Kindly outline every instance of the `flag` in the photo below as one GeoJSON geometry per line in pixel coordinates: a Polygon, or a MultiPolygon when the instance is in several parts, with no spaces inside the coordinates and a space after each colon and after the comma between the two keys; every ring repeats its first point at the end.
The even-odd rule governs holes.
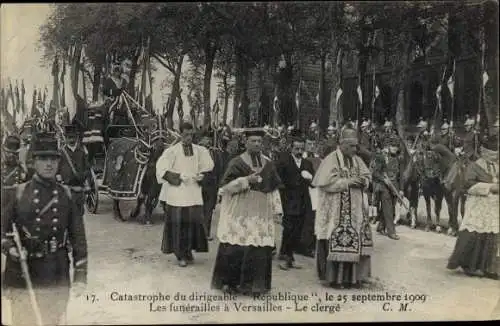
{"type": "Polygon", "coordinates": [[[27,109],[25,101],[25,95],[26,91],[25,89],[24,80],[22,80],[21,87],[21,107],[23,118],[24,119],[26,118],[27,114],[27,109]]]}
{"type": "Polygon", "coordinates": [[[363,102],[363,98],[362,91],[360,85],[358,85],[357,89],[358,99],[360,104],[364,103],[363,102]]]}
{"type": "Polygon", "coordinates": [[[279,111],[279,100],[277,94],[274,98],[273,103],[273,109],[275,114],[277,114],[279,111]]]}
{"type": "Polygon", "coordinates": [[[14,119],[11,112],[12,110],[12,103],[10,97],[11,95],[9,90],[4,91],[4,89],[2,89],[2,105],[0,113],[1,113],[1,118],[2,130],[4,130],[8,132],[6,133],[10,133],[14,131],[14,128],[13,128],[15,124],[14,119]]]}
{"type": "Polygon", "coordinates": [[[22,125],[24,121],[24,118],[23,113],[21,107],[21,102],[20,97],[19,86],[17,80],[16,81],[15,92],[14,97],[15,95],[15,113],[14,118],[17,128],[21,128],[22,125]]]}
{"type": "Polygon", "coordinates": [[[59,83],[59,62],[57,56],[54,60],[54,61],[52,69],[53,83],[53,87],[52,92],[53,90],[52,99],[52,104],[53,105],[49,106],[49,110],[48,114],[50,118],[55,118],[60,108],[60,104],[59,83]]]}
{"type": "Polygon", "coordinates": [[[152,81],[150,61],[150,54],[149,50],[150,46],[150,41],[148,38],[148,42],[146,48],[142,50],[143,60],[143,68],[141,94],[143,98],[143,104],[146,110],[151,113],[153,112],[152,89],[152,81]]]}
{"type": "Polygon", "coordinates": [[[377,99],[380,95],[380,91],[377,85],[375,87],[375,99],[377,99]]]}
{"type": "Polygon", "coordinates": [[[218,116],[220,108],[219,107],[218,99],[217,98],[214,104],[212,109],[214,117],[213,118],[213,124],[214,122],[215,126],[218,121],[218,116]]]}
{"type": "Polygon", "coordinates": [[[489,77],[486,71],[484,71],[483,76],[483,86],[484,88],[487,83],[489,79],[489,77]]]}
{"type": "Polygon", "coordinates": [[[453,69],[452,73],[447,82],[447,85],[450,92],[452,98],[454,98],[454,83],[455,65],[455,61],[453,64],[453,69]]]}
{"type": "Polygon", "coordinates": [[[63,58],[61,73],[60,80],[60,89],[61,87],[60,94],[60,104],[63,109],[66,105],[65,90],[65,86],[66,66],[66,60],[63,58]]]}
{"type": "Polygon", "coordinates": [[[83,59],[84,53],[83,46],[78,46],[80,47],[74,49],[73,62],[71,63],[70,74],[72,94],[72,104],[68,106],[68,110],[69,118],[70,122],[76,120],[85,126],[85,115],[86,97],[86,93],[84,81],[83,63],[83,59]]]}
{"type": "Polygon", "coordinates": [[[302,81],[300,79],[298,86],[295,96],[295,102],[297,110],[297,112],[299,112],[300,106],[300,93],[301,85],[302,81]]]}
{"type": "Polygon", "coordinates": [[[436,91],[437,104],[439,109],[441,109],[441,89],[442,89],[441,85],[439,85],[436,91]]]}

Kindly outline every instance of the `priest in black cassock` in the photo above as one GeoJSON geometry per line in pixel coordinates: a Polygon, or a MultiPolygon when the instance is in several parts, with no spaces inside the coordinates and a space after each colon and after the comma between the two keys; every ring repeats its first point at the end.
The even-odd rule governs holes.
{"type": "Polygon", "coordinates": [[[231,160],[221,182],[221,192],[222,196],[217,236],[220,242],[213,272],[212,288],[221,289],[226,292],[237,292],[245,295],[254,294],[261,294],[269,291],[271,287],[272,265],[272,252],[275,242],[275,227],[274,216],[282,213],[279,191],[281,182],[274,163],[261,154],[263,130],[252,130],[246,132],[246,151],[231,160]]]}

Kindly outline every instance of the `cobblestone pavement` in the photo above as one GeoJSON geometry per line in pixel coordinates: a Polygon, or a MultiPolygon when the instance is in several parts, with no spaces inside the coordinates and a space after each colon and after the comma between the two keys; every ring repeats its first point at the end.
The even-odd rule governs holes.
{"type": "MultiPolygon", "coordinates": [[[[284,271],[280,270],[276,261],[273,268],[273,288],[270,295],[287,296],[284,301],[270,301],[239,297],[235,300],[219,301],[214,297],[194,299],[190,295],[198,294],[221,295],[221,293],[210,289],[211,275],[217,247],[217,240],[211,241],[209,253],[195,255],[195,263],[187,268],[178,267],[174,256],[161,254],[160,248],[163,226],[160,209],[156,211],[157,222],[152,226],[144,226],[131,222],[124,223],[113,220],[110,199],[103,198],[97,215],[87,214],[85,218],[89,247],[89,281],[85,295],[69,302],[66,323],[79,325],[104,324],[198,323],[235,322],[331,321],[434,320],[487,319],[500,317],[500,282],[486,279],[466,277],[459,271],[448,271],[445,266],[456,239],[439,233],[411,229],[406,226],[397,226],[400,241],[392,240],[374,233],[375,251],[372,260],[372,283],[363,289],[333,289],[322,286],[317,279],[314,259],[297,255],[297,263],[303,266],[302,270],[284,271]],[[116,301],[118,295],[157,295],[170,295],[170,300],[158,301],[116,301]],[[196,305],[206,309],[220,309],[220,312],[178,312],[179,306],[189,304],[196,305]],[[378,295],[377,301],[359,302],[368,295],[378,295]],[[264,306],[275,311],[267,312],[252,312],[247,309],[257,309],[264,306]],[[296,296],[296,302],[290,296],[296,296]]],[[[446,226],[447,218],[446,205],[443,209],[442,220],[446,226]]],[[[422,202],[418,215],[423,215],[424,207],[422,202]]],[[[279,244],[280,228],[276,229],[279,244]]],[[[212,229],[216,229],[217,218],[212,229]]]]}

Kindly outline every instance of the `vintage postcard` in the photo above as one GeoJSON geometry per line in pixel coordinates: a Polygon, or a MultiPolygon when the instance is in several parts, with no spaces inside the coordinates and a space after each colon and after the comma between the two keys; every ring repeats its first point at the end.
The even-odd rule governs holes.
{"type": "Polygon", "coordinates": [[[305,2],[245,2],[5,4],[0,7],[1,115],[2,325],[51,325],[346,322],[500,320],[500,273],[498,39],[498,1],[483,1],[305,2]]]}

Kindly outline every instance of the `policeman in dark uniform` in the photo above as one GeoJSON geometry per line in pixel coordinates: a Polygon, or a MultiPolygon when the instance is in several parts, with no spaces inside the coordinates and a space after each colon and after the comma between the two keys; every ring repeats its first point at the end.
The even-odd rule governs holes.
{"type": "Polygon", "coordinates": [[[397,200],[397,195],[393,191],[398,191],[400,196],[403,196],[402,187],[402,161],[400,157],[399,150],[400,142],[396,135],[387,139],[383,150],[376,153],[371,163],[371,167],[373,178],[374,205],[378,207],[379,217],[379,223],[377,229],[379,233],[388,235],[388,237],[394,240],[398,240],[400,236],[397,236],[394,223],[395,215],[395,208],[397,200]]]}
{"type": "Polygon", "coordinates": [[[74,267],[73,290],[76,296],[81,295],[85,286],[87,275],[87,245],[83,218],[77,211],[70,190],[57,182],[55,178],[60,158],[57,141],[54,133],[41,133],[35,136],[33,144],[34,165],[35,173],[31,180],[7,191],[2,199],[1,215],[2,221],[2,233],[1,248],[6,257],[6,264],[3,285],[11,302],[12,312],[12,325],[35,325],[35,315],[19,259],[19,252],[11,235],[14,223],[19,233],[23,249],[26,253],[28,269],[41,316],[44,324],[56,325],[65,312],[70,294],[70,267],[68,253],[71,252],[74,267]],[[72,250],[68,251],[68,245],[72,250]]]}
{"type": "Polygon", "coordinates": [[[12,135],[7,136],[3,146],[3,156],[1,172],[2,183],[2,187],[10,186],[21,183],[25,182],[27,177],[27,172],[25,168],[19,160],[19,154],[21,147],[20,140],[18,136],[12,135]]]}
{"type": "Polygon", "coordinates": [[[77,125],[73,124],[65,126],[65,136],[66,142],[61,149],[61,159],[59,165],[59,169],[56,175],[56,180],[69,187],[71,191],[72,197],[76,203],[79,214],[83,217],[84,211],[84,207],[86,180],[90,172],[90,166],[87,149],[80,141],[81,136],[81,132],[77,125]]]}

